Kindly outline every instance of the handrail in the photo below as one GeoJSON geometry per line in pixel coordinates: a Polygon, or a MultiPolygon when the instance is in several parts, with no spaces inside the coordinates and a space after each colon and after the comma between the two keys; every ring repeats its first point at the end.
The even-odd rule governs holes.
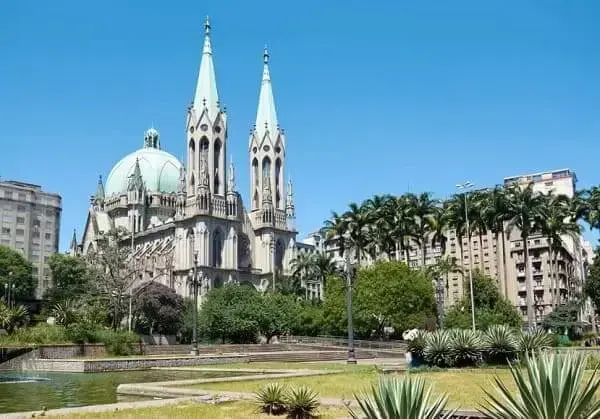
{"type": "MultiPolygon", "coordinates": [[[[348,346],[348,339],[344,337],[316,336],[315,337],[305,336],[283,335],[285,336],[280,336],[279,341],[282,343],[294,343],[317,344],[332,346],[348,346]]],[[[396,350],[402,351],[406,351],[406,343],[403,341],[380,341],[360,340],[354,339],[354,347],[360,349],[396,350]]]]}

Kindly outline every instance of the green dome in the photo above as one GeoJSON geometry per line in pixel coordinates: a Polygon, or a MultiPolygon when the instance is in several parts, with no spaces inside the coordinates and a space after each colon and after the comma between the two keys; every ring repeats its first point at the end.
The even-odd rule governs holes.
{"type": "Polygon", "coordinates": [[[105,192],[106,196],[124,193],[127,191],[128,181],[129,176],[133,173],[136,161],[138,159],[142,177],[148,191],[170,193],[178,191],[179,178],[182,165],[174,156],[157,148],[149,147],[145,147],[126,156],[115,165],[110,172],[107,178],[105,186],[105,192]]]}

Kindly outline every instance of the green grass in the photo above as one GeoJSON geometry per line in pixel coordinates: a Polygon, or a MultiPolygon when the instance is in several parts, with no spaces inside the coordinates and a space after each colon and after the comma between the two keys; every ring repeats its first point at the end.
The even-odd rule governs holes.
{"type": "MultiPolygon", "coordinates": [[[[240,402],[236,401],[214,405],[210,404],[180,403],[182,404],[159,407],[123,410],[112,412],[75,414],[64,416],[58,416],[59,418],[78,419],[126,419],[149,418],[163,418],[194,419],[199,418],[222,419],[255,419],[272,418],[274,417],[260,413],[256,404],[248,401],[240,402]]],[[[345,408],[339,408],[321,407],[319,410],[320,418],[325,419],[341,418],[349,416],[345,408]]]]}
{"type": "MultiPolygon", "coordinates": [[[[350,400],[354,400],[354,394],[358,394],[369,389],[371,385],[375,384],[379,375],[377,369],[372,365],[365,365],[349,366],[344,364],[326,363],[270,363],[224,365],[223,368],[237,368],[286,369],[343,369],[343,373],[330,375],[286,378],[231,382],[211,383],[188,386],[186,388],[244,392],[254,392],[267,383],[272,381],[285,383],[291,385],[306,385],[318,392],[320,396],[350,400]]],[[[428,380],[433,386],[436,393],[448,393],[451,407],[458,407],[466,409],[474,409],[478,407],[480,402],[485,397],[484,388],[490,389],[494,376],[498,376],[509,388],[514,388],[509,370],[505,368],[493,369],[472,369],[412,372],[411,374],[418,374],[428,380]]]]}

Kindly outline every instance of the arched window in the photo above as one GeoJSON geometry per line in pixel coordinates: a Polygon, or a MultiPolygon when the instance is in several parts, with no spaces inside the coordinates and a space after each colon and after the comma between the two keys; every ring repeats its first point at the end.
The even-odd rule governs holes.
{"type": "Polygon", "coordinates": [[[259,199],[258,192],[256,189],[253,196],[253,208],[257,208],[259,207],[259,203],[258,201],[259,199]]]}
{"type": "Polygon", "coordinates": [[[218,275],[214,278],[213,282],[213,286],[214,288],[218,288],[222,287],[223,283],[222,277],[218,275]]]}
{"type": "Polygon", "coordinates": [[[194,261],[194,243],[195,239],[194,234],[194,230],[190,228],[187,232],[187,242],[186,246],[188,251],[189,259],[189,265],[193,265],[194,261]]]}
{"type": "Polygon", "coordinates": [[[201,158],[204,158],[208,163],[208,156],[209,142],[207,138],[206,137],[202,137],[202,139],[200,141],[200,148],[201,158]]]}
{"type": "Polygon", "coordinates": [[[271,165],[271,161],[269,157],[265,157],[263,160],[262,174],[263,178],[267,178],[270,179],[271,165]]]}
{"type": "Polygon", "coordinates": [[[213,232],[212,249],[212,266],[217,267],[221,267],[222,263],[223,239],[222,232],[218,229],[213,232]]]}
{"type": "Polygon", "coordinates": [[[195,143],[193,138],[191,138],[189,144],[189,152],[190,164],[190,168],[192,171],[195,170],[196,165],[195,162],[196,157],[195,156],[195,143]]]}
{"type": "Polygon", "coordinates": [[[221,148],[222,148],[220,139],[215,140],[214,149],[213,163],[214,167],[214,188],[213,192],[216,194],[221,194],[220,187],[220,177],[219,179],[220,168],[221,148]]]}
{"type": "Polygon", "coordinates": [[[281,159],[277,158],[275,166],[275,192],[276,206],[277,208],[281,208],[281,200],[282,196],[280,188],[282,183],[282,179],[280,179],[281,175],[282,175],[281,170],[281,159]]]}
{"type": "Polygon", "coordinates": [[[254,180],[254,185],[258,186],[259,184],[259,179],[258,160],[255,158],[254,157],[252,164],[254,180]]]}
{"type": "Polygon", "coordinates": [[[275,248],[275,267],[280,271],[283,267],[283,262],[285,250],[285,247],[283,241],[279,240],[277,240],[275,248]]]}

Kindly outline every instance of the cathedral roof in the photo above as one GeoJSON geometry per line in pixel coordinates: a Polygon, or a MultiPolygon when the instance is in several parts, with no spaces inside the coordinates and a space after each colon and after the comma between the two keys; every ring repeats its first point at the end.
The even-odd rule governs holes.
{"type": "Polygon", "coordinates": [[[197,81],[197,85],[193,103],[194,108],[199,115],[206,106],[210,120],[214,122],[219,112],[219,101],[217,89],[215,73],[212,55],[212,49],[210,37],[210,23],[207,16],[205,26],[205,37],[200,67],[197,81]]]}
{"type": "Polygon", "coordinates": [[[174,193],[178,191],[178,187],[180,172],[182,165],[173,155],[156,147],[148,146],[148,145],[126,156],[116,163],[108,175],[104,188],[105,195],[108,196],[127,192],[130,181],[132,175],[136,174],[142,178],[143,184],[148,191],[159,192],[174,193]]]}

